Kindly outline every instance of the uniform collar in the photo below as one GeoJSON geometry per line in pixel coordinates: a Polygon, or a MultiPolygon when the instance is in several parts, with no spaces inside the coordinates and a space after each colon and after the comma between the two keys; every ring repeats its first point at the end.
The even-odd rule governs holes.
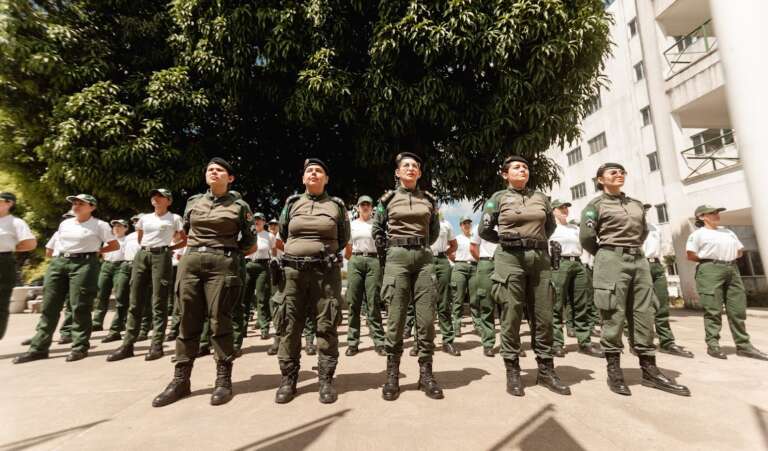
{"type": "Polygon", "coordinates": [[[627,197],[625,193],[624,192],[620,192],[618,195],[614,195],[606,192],[603,192],[603,196],[608,198],[611,199],[620,199],[622,200],[626,198],[627,197]]]}
{"type": "Polygon", "coordinates": [[[409,189],[403,186],[404,185],[399,185],[397,191],[401,193],[406,193],[413,194],[418,192],[419,190],[418,186],[417,186],[413,189],[409,189]]]}
{"type": "Polygon", "coordinates": [[[522,195],[526,195],[530,192],[528,188],[526,187],[525,187],[521,190],[508,186],[507,189],[509,192],[518,194],[522,195]]]}
{"type": "Polygon", "coordinates": [[[223,202],[231,198],[233,196],[228,192],[224,194],[224,195],[220,197],[216,197],[209,189],[206,193],[206,198],[213,201],[217,203],[219,202],[223,202]]]}
{"type": "Polygon", "coordinates": [[[327,193],[324,190],[321,194],[317,195],[313,195],[307,192],[304,193],[304,197],[305,196],[309,199],[315,201],[319,201],[324,199],[328,197],[327,193]]]}

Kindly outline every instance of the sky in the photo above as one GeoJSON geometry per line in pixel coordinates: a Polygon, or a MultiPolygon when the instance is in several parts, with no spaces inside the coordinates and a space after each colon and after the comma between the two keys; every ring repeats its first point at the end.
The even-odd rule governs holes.
{"type": "Polygon", "coordinates": [[[454,202],[446,204],[441,204],[440,208],[444,215],[445,219],[449,221],[453,227],[456,234],[460,230],[459,223],[460,216],[467,215],[473,219],[473,227],[477,225],[481,215],[481,211],[473,212],[473,201],[463,201],[459,202],[454,202]]]}

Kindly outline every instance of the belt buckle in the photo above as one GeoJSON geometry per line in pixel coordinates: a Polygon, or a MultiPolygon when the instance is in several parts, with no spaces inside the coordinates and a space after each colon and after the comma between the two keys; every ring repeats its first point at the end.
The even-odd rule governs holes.
{"type": "Polygon", "coordinates": [[[68,252],[66,252],[61,255],[65,258],[70,258],[70,257],[72,254],[68,252]]]}
{"type": "Polygon", "coordinates": [[[206,246],[201,246],[197,248],[198,252],[202,252],[204,253],[208,251],[208,247],[206,246]]]}

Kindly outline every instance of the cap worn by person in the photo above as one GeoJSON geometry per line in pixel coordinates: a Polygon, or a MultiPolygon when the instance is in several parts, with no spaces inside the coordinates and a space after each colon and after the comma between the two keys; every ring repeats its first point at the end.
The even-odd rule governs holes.
{"type": "Polygon", "coordinates": [[[357,203],[358,206],[364,203],[368,203],[372,205],[373,204],[373,200],[370,196],[364,195],[363,195],[358,198],[357,203]]]}
{"type": "Polygon", "coordinates": [[[172,201],[173,197],[171,191],[167,189],[163,188],[158,188],[150,191],[149,195],[151,196],[149,197],[154,197],[155,195],[159,195],[168,199],[172,201]]]}
{"type": "Polygon", "coordinates": [[[126,220],[122,219],[116,219],[111,221],[110,220],[110,225],[114,226],[116,225],[120,225],[127,228],[128,227],[128,223],[126,220]]]}
{"type": "Polygon", "coordinates": [[[618,163],[609,162],[602,164],[597,170],[597,177],[601,177],[606,170],[611,169],[621,169],[622,171],[626,171],[623,165],[622,165],[618,163]]]}
{"type": "Polygon", "coordinates": [[[513,155],[506,157],[503,163],[503,167],[504,166],[513,162],[521,162],[525,164],[530,167],[530,165],[527,159],[519,155],[513,155]]]}
{"type": "Polygon", "coordinates": [[[472,222],[472,218],[468,216],[465,215],[460,218],[460,222],[458,223],[462,224],[466,222],[472,222]]]}
{"type": "Polygon", "coordinates": [[[400,152],[396,157],[395,162],[396,160],[396,165],[400,166],[398,165],[402,162],[401,161],[407,158],[412,159],[418,163],[420,167],[423,165],[423,161],[421,157],[414,153],[410,152],[400,152]]]}
{"type": "Polygon", "coordinates": [[[562,201],[558,199],[554,199],[551,203],[552,208],[571,207],[572,205],[571,203],[562,201]]]}
{"type": "Polygon", "coordinates": [[[233,175],[233,168],[230,163],[223,159],[224,158],[216,157],[212,157],[206,165],[206,170],[210,165],[215,164],[225,169],[229,175],[233,175]]]}
{"type": "Polygon", "coordinates": [[[307,158],[306,160],[305,158],[303,169],[305,170],[310,166],[315,165],[319,166],[323,168],[324,172],[328,173],[329,172],[328,167],[325,162],[318,158],[307,158]]]}
{"type": "Polygon", "coordinates": [[[260,219],[261,220],[266,221],[266,218],[264,214],[260,212],[257,212],[253,214],[254,220],[256,219],[260,219]]]}
{"type": "Polygon", "coordinates": [[[97,204],[97,201],[95,197],[91,195],[87,194],[80,194],[72,196],[67,196],[66,199],[68,202],[72,203],[76,200],[77,200],[88,203],[94,206],[98,205],[97,204]]]}
{"type": "Polygon", "coordinates": [[[16,198],[15,194],[14,194],[10,192],[0,192],[0,199],[10,202],[17,202],[17,198],[16,198]]]}
{"type": "Polygon", "coordinates": [[[279,221],[276,219],[275,218],[271,219],[268,223],[268,224],[273,225],[273,224],[275,225],[279,224],[279,221]]]}
{"type": "Polygon", "coordinates": [[[702,205],[698,207],[697,207],[695,211],[695,217],[698,218],[702,215],[707,214],[714,213],[718,213],[722,211],[726,211],[726,208],[720,207],[715,207],[708,205],[702,205]]]}

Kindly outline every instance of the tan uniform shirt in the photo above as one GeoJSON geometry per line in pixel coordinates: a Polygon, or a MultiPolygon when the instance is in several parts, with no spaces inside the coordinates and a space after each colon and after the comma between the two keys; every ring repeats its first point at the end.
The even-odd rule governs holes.
{"type": "Polygon", "coordinates": [[[285,243],[285,254],[296,256],[319,256],[324,252],[328,254],[334,254],[344,247],[349,240],[349,220],[342,204],[325,193],[314,197],[306,193],[299,196],[289,198],[280,219],[280,236],[287,236],[285,243]]]}
{"type": "Polygon", "coordinates": [[[479,232],[482,238],[492,242],[498,242],[498,235],[517,234],[522,238],[538,239],[544,241],[552,234],[556,227],[549,199],[543,193],[533,190],[527,189],[520,191],[509,188],[508,189],[496,192],[485,204],[483,217],[479,226],[479,232]]]}
{"type": "Polygon", "coordinates": [[[641,247],[648,233],[643,203],[627,196],[623,193],[617,196],[603,193],[590,202],[583,211],[580,226],[580,240],[584,249],[595,255],[600,245],[606,245],[624,247],[641,247]]]}
{"type": "Polygon", "coordinates": [[[440,231],[440,225],[433,200],[429,194],[418,189],[410,190],[401,187],[396,190],[388,193],[383,196],[376,209],[372,231],[374,238],[383,234],[389,237],[418,237],[425,238],[429,246],[438,239],[440,231]]]}
{"type": "Polygon", "coordinates": [[[184,228],[187,232],[188,238],[187,246],[192,247],[238,248],[244,250],[250,248],[255,241],[255,231],[252,224],[253,220],[251,212],[247,204],[228,193],[221,197],[216,198],[209,192],[189,198],[184,215],[184,228]]]}

